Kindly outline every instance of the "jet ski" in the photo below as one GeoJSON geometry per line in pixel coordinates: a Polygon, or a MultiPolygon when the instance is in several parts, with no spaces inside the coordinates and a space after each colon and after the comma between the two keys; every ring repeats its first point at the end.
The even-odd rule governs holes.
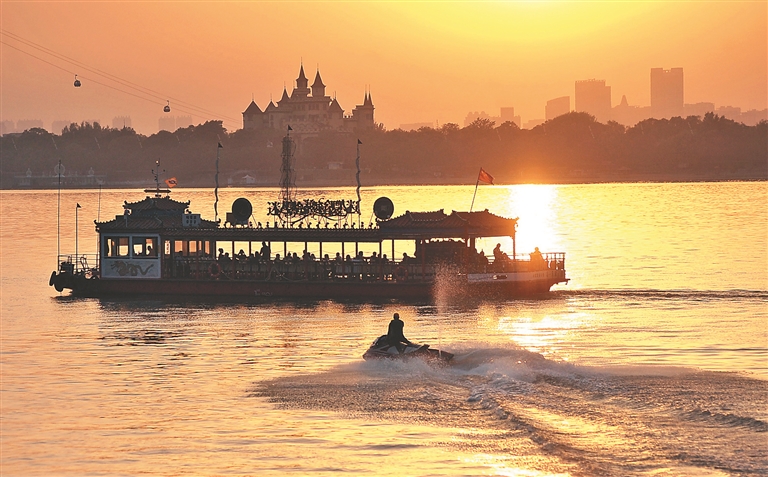
{"type": "Polygon", "coordinates": [[[396,346],[390,346],[387,335],[382,335],[375,340],[363,355],[364,360],[383,359],[398,359],[403,360],[413,358],[419,358],[431,364],[447,365],[454,356],[454,354],[430,348],[428,344],[412,344],[406,345],[404,350],[401,354],[396,346]]]}

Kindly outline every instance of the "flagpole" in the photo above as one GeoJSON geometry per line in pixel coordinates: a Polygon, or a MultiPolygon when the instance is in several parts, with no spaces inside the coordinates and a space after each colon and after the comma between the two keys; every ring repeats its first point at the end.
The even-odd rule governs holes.
{"type": "Polygon", "coordinates": [[[474,191],[472,202],[469,212],[472,212],[473,207],[476,195],[477,190],[479,185],[479,176],[478,174],[478,179],[476,183],[476,187],[474,191]]]}
{"type": "Polygon", "coordinates": [[[60,158],[57,165],[56,170],[58,177],[58,188],[57,211],[57,248],[56,267],[57,271],[59,267],[60,254],[60,219],[61,211],[60,213],[61,203],[61,177],[62,169],[61,160],[60,158]]]}
{"type": "Polygon", "coordinates": [[[76,205],[76,244],[75,265],[75,271],[79,262],[79,258],[78,237],[78,216],[79,208],[81,208],[80,204],[78,202],[76,205]]]}
{"type": "Polygon", "coordinates": [[[215,201],[214,205],[215,215],[215,222],[218,223],[218,190],[219,184],[218,180],[219,176],[219,152],[222,147],[220,141],[217,145],[216,165],[215,182],[215,201]]]}

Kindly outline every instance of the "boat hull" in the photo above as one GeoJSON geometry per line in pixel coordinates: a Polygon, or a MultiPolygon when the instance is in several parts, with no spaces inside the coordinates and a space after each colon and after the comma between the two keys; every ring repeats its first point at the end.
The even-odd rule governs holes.
{"type": "Polygon", "coordinates": [[[564,273],[562,277],[551,275],[529,280],[502,280],[470,281],[464,276],[450,282],[401,281],[325,280],[320,281],[298,280],[293,281],[241,280],[162,279],[150,280],[98,278],[87,278],[83,276],[60,274],[51,279],[57,289],[71,289],[73,295],[87,297],[124,296],[129,297],[143,297],[155,295],[210,297],[267,297],[291,299],[335,299],[374,300],[400,299],[409,300],[425,300],[447,297],[471,296],[495,298],[511,298],[541,295],[547,293],[555,283],[565,282],[564,273]]]}

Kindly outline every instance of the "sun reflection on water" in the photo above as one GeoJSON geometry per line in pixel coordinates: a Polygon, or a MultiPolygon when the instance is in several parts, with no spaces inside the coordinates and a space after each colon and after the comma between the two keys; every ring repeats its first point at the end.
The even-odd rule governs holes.
{"type": "MultiPolygon", "coordinates": [[[[522,462],[517,462],[519,459],[513,456],[486,454],[476,454],[463,460],[467,463],[484,466],[493,469],[493,475],[509,477],[569,477],[571,473],[554,473],[519,467],[515,464],[525,464],[522,462]]],[[[525,463],[530,466],[530,462],[525,463]]]]}
{"type": "Polygon", "coordinates": [[[553,355],[568,362],[566,346],[569,336],[573,331],[586,326],[587,313],[571,313],[566,314],[547,315],[535,318],[530,316],[511,317],[507,316],[499,318],[497,328],[502,334],[506,335],[517,344],[529,351],[540,353],[544,356],[553,355]]]}

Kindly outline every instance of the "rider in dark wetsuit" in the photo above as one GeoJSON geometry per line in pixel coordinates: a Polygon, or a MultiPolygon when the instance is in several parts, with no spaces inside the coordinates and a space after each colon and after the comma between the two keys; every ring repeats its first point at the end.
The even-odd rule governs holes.
{"type": "Polygon", "coordinates": [[[412,344],[406,337],[405,339],[403,332],[404,322],[400,320],[399,313],[394,313],[392,321],[389,324],[387,336],[390,346],[395,346],[398,350],[399,353],[403,353],[405,349],[405,345],[412,344]]]}

